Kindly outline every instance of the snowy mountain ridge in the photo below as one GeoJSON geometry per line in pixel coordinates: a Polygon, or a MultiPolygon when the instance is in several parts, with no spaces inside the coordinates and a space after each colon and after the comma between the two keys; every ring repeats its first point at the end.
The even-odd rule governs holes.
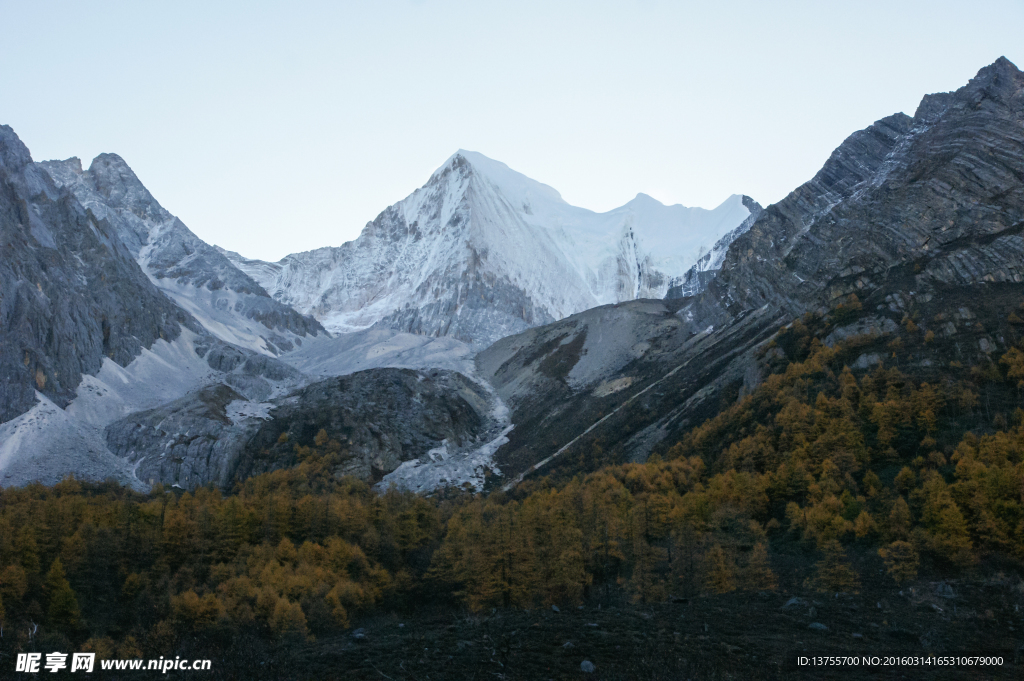
{"type": "Polygon", "coordinates": [[[711,280],[717,275],[725,260],[729,247],[738,237],[747,232],[764,211],[760,205],[745,195],[742,200],[751,212],[744,221],[721,237],[709,250],[705,250],[691,267],[681,276],[671,278],[665,298],[672,299],[696,296],[706,289],[711,280]]]}
{"type": "Polygon", "coordinates": [[[67,188],[92,215],[111,226],[153,284],[176,303],[200,321],[207,330],[222,340],[271,356],[290,350],[303,337],[316,334],[322,327],[315,321],[305,317],[270,297],[257,282],[237,268],[218,251],[200,239],[155,199],[123,159],[115,154],[101,154],[94,159],[88,170],[83,170],[80,160],[74,157],[63,161],[46,161],[39,163],[59,187],[67,188]]]}
{"type": "MultiPolygon", "coordinates": [[[[189,488],[212,481],[224,485],[237,474],[253,436],[276,441],[289,422],[300,432],[330,411],[340,418],[332,427],[356,428],[363,436],[351,471],[384,476],[384,482],[422,491],[449,484],[482,486],[486,469],[498,473],[491,460],[515,428],[499,395],[475,372],[474,351],[499,338],[611,301],[663,296],[671,277],[691,266],[709,242],[751,213],[738,196],[713,211],[664,205],[645,195],[603,215],[569,205],[555,190],[476,153],[458,151],[413,195],[387,209],[351,243],[288,257],[280,263],[249,261],[205,243],[155,199],[120,156],[102,153],[85,171],[77,158],[35,163],[12,134],[0,150],[14,149],[28,200],[29,250],[5,261],[19,279],[4,287],[40,303],[26,318],[29,327],[44,325],[34,338],[54,338],[59,347],[32,363],[32,349],[13,370],[32,391],[0,426],[0,485],[59,480],[67,472],[99,480],[110,475],[141,489],[157,481],[189,488]],[[44,326],[80,315],[81,304],[54,317],[51,305],[66,295],[67,281],[103,298],[84,307],[102,317],[93,332],[98,359],[86,371],[59,373],[69,351],[58,343],[70,334],[73,351],[81,329],[46,334],[44,326]],[[409,435],[379,448],[371,428],[377,396],[387,393],[394,409],[413,409],[421,398],[430,402],[427,419],[403,412],[409,435]],[[17,274],[36,251],[50,259],[37,272],[17,274]],[[346,333],[330,336],[306,309],[346,333]],[[131,326],[146,316],[160,315],[153,329],[131,326]],[[470,414],[476,414],[444,423],[444,414],[470,414]]],[[[1,225],[15,235],[24,230],[21,223],[8,220],[1,225]]]]}
{"type": "Polygon", "coordinates": [[[480,349],[502,337],[600,305],[634,299],[665,297],[673,278],[683,277],[722,237],[736,230],[751,214],[752,199],[735,194],[713,210],[664,205],[643,193],[621,207],[602,214],[569,204],[553,189],[477,152],[461,150],[452,155],[419,190],[383,211],[353,242],[287,256],[276,264],[246,259],[236,253],[221,251],[277,300],[319,320],[329,331],[345,333],[378,326],[429,336],[452,336],[480,349]]]}

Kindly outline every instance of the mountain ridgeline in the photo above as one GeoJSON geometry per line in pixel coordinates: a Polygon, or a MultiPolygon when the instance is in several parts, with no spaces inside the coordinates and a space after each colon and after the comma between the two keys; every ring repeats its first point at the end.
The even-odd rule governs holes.
{"type": "MultiPolygon", "coordinates": [[[[0,127],[0,624],[0,654],[76,649],[111,657],[214,658],[214,678],[472,678],[484,670],[502,678],[746,678],[820,678],[820,669],[797,667],[799,655],[992,656],[998,665],[928,669],[940,677],[1020,678],[1024,578],[1024,74],[1002,57],[957,91],[925,96],[914,115],[891,115],[846,138],[812,179],[766,209],[740,194],[712,210],[663,205],[644,195],[602,215],[568,205],[555,191],[475,152],[458,151],[415,193],[386,209],[352,242],[263,263],[205,244],[157,203],[121,158],[103,154],[84,172],[77,159],[36,164],[10,128],[0,127]]],[[[851,678],[878,678],[878,667],[843,668],[851,678]]]]}
{"type": "Polygon", "coordinates": [[[356,239],[341,246],[290,255],[276,263],[256,262],[228,252],[234,263],[262,284],[275,298],[317,318],[332,332],[351,332],[375,325],[428,336],[452,336],[481,350],[501,338],[601,305],[635,299],[664,297],[676,280],[686,281],[690,268],[709,269],[708,254],[717,254],[748,225],[749,216],[761,210],[750,197],[735,195],[713,210],[663,205],[643,193],[619,209],[600,214],[567,204],[556,191],[478,153],[460,150],[435,172],[421,189],[381,213],[356,239]]]}
{"type": "Polygon", "coordinates": [[[235,332],[236,337],[227,339],[260,351],[268,350],[275,355],[294,348],[293,338],[317,333],[323,330],[319,323],[272,299],[255,281],[232,265],[220,252],[200,239],[158,203],[123,159],[114,154],[100,154],[84,172],[78,158],[62,161],[49,161],[39,164],[60,187],[68,189],[84,207],[110,226],[157,287],[182,307],[201,317],[230,309],[249,333],[235,332]]]}
{"type": "MultiPolygon", "coordinates": [[[[392,437],[370,389],[329,401],[347,411],[345,433],[378,433],[379,445],[357,445],[366,435],[329,434],[352,442],[351,461],[338,466],[367,480],[428,490],[440,485],[509,486],[544,469],[573,471],[581,453],[599,448],[604,462],[640,461],[665,451],[727,401],[754,391],[771,371],[765,346],[780,327],[811,313],[827,321],[829,346],[853,336],[876,339],[852,363],[864,371],[893,354],[883,347],[907,318],[940,340],[915,351],[909,372],[925,374],[950,360],[942,353],[955,346],[958,362],[978,363],[1012,346],[1014,335],[998,305],[1009,304],[1022,271],[1021,73],[1001,58],[956,92],[926,96],[914,116],[893,115],[849,136],[811,180],[768,209],[739,194],[712,210],[663,205],[642,194],[619,209],[599,214],[569,205],[554,190],[476,152],[458,151],[420,189],[385,210],[352,242],[263,263],[205,244],[157,202],[120,156],[104,153],[85,171],[77,159],[37,163],[8,127],[2,141],[6,198],[2,354],[6,374],[0,459],[6,485],[76,473],[97,477],[115,473],[133,484],[229,485],[245,472],[293,465],[289,447],[265,434],[279,425],[283,438],[304,395],[323,395],[329,378],[369,370],[383,394],[405,395],[412,387],[384,368],[458,372],[478,389],[445,379],[432,393],[466,428],[450,430],[429,419],[401,437],[392,437]],[[854,294],[862,307],[855,317],[831,313],[854,294]],[[473,420],[454,415],[469,394],[473,420]]],[[[314,399],[303,433],[317,432],[314,399]]]]}
{"type": "Polygon", "coordinates": [[[37,392],[63,407],[71,401],[83,374],[98,372],[104,357],[124,365],[158,339],[174,340],[183,324],[199,329],[184,313],[154,289],[112,227],[76,201],[69,191],[60,188],[42,168],[33,163],[27,148],[7,125],[0,127],[0,234],[3,252],[0,264],[0,366],[3,378],[0,390],[0,422],[7,422],[35,405],[37,392]]]}
{"type": "Polygon", "coordinates": [[[982,363],[1014,346],[1015,328],[1007,321],[1013,296],[1024,279],[1024,77],[1009,60],[999,59],[956,92],[925,97],[914,117],[896,114],[848,137],[814,178],[765,211],[731,243],[717,274],[698,295],[651,304],[629,303],[590,311],[520,336],[503,339],[477,356],[477,365],[510,406],[517,429],[496,459],[506,474],[523,474],[540,461],[557,462],[570,449],[597,441],[618,460],[641,460],[678,440],[689,429],[716,412],[724,396],[749,394],[767,375],[763,349],[777,329],[806,314],[818,314],[834,325],[829,343],[854,335],[874,338],[877,344],[851,360],[862,369],[888,358],[884,339],[908,317],[943,342],[914,350],[909,369],[924,375],[949,362],[982,363]],[[831,311],[856,294],[862,307],[855,317],[831,311]],[[606,333],[609,322],[633,316],[628,332],[606,333]],[[594,370],[590,352],[617,359],[594,370]]]}
{"type": "Polygon", "coordinates": [[[413,195],[384,211],[354,243],[286,258],[281,264],[259,263],[206,244],[159,203],[120,156],[101,153],[86,170],[77,158],[35,163],[12,130],[3,129],[7,200],[3,344],[6,376],[0,438],[0,481],[6,485],[56,481],[68,474],[101,479],[109,476],[143,489],[156,481],[189,489],[212,482],[227,487],[248,471],[292,465],[294,452],[263,432],[298,418],[343,426],[352,457],[336,471],[428,490],[441,485],[480,484],[494,469],[490,458],[512,426],[507,409],[487,382],[475,375],[472,354],[494,340],[606,302],[665,295],[671,283],[697,268],[706,275],[710,255],[748,227],[759,206],[748,197],[734,196],[713,210],[663,205],[643,194],[618,210],[599,215],[564,203],[556,191],[477,153],[457,152],[413,195]],[[437,370],[462,372],[477,389],[455,388],[462,379],[444,380],[430,398],[414,397],[425,414],[405,413],[411,428],[397,432],[388,409],[421,392],[387,367],[423,372],[418,380],[432,381],[437,370]],[[356,382],[331,383],[328,378],[369,371],[356,382]],[[456,409],[447,417],[435,418],[432,402],[456,409]],[[468,395],[475,421],[457,415],[468,395]],[[343,405],[350,417],[332,420],[327,414],[343,405]],[[377,405],[373,393],[397,396],[377,405]],[[362,386],[350,395],[341,385],[362,386]]]}

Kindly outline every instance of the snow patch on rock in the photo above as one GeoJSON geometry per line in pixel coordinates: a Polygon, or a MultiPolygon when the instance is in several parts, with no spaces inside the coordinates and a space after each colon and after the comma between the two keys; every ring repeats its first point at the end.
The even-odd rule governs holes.
{"type": "Polygon", "coordinates": [[[450,337],[435,338],[380,328],[375,328],[331,337],[324,335],[305,339],[301,347],[279,358],[304,373],[320,377],[345,375],[367,369],[385,367],[419,369],[437,368],[454,370],[468,376],[474,371],[472,348],[468,344],[450,337]]]}
{"type": "Polygon", "coordinates": [[[272,420],[270,412],[276,405],[270,402],[257,402],[241,400],[234,400],[226,406],[226,414],[233,424],[237,425],[243,422],[251,419],[272,420]]]}
{"type": "Polygon", "coordinates": [[[474,491],[481,491],[489,474],[500,475],[500,469],[493,463],[493,456],[498,449],[509,441],[507,436],[514,426],[509,424],[496,437],[477,448],[461,453],[450,453],[447,445],[431,450],[423,457],[404,462],[394,471],[386,475],[378,485],[378,489],[386,489],[391,486],[422,493],[433,491],[445,487],[465,488],[466,484],[474,491]]]}
{"type": "Polygon", "coordinates": [[[380,491],[392,486],[420,493],[427,493],[445,487],[465,488],[467,484],[473,491],[482,491],[488,475],[502,475],[500,468],[494,462],[493,457],[500,447],[509,442],[508,435],[514,427],[509,408],[489,383],[481,379],[474,368],[464,374],[486,390],[490,406],[489,419],[492,425],[483,437],[484,443],[452,451],[447,439],[440,447],[429,450],[424,456],[404,462],[396,469],[385,476],[377,486],[380,491]]]}

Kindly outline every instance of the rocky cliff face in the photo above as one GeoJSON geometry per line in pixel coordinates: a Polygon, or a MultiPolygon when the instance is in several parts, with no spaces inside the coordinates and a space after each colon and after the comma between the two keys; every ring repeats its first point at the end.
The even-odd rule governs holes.
{"type": "Polygon", "coordinates": [[[323,331],[318,322],[271,298],[257,282],[237,268],[217,249],[205,243],[158,203],[123,159],[115,154],[100,154],[84,172],[78,158],[40,163],[58,186],[66,188],[101,222],[118,237],[156,286],[202,322],[209,331],[223,340],[273,355],[292,349],[296,339],[323,331]]]}
{"type": "Polygon", "coordinates": [[[676,299],[696,296],[706,290],[711,281],[718,273],[727,254],[729,246],[741,235],[747,232],[763,212],[763,208],[755,201],[749,197],[743,196],[743,202],[750,212],[747,218],[738,226],[724,235],[706,252],[702,254],[692,267],[679,277],[674,277],[670,280],[668,289],[665,299],[676,299]]]}
{"type": "Polygon", "coordinates": [[[317,382],[288,395],[262,403],[249,402],[228,385],[215,384],[156,409],[135,413],[106,427],[106,442],[112,452],[133,462],[139,478],[150,483],[159,481],[189,489],[212,482],[225,488],[252,475],[296,464],[295,444],[310,446],[321,429],[342,445],[343,456],[336,472],[375,482],[404,463],[441,447],[454,452],[478,443],[492,425],[492,397],[477,384],[454,372],[440,370],[375,369],[317,382]]]}
{"type": "MultiPolygon", "coordinates": [[[[829,342],[857,335],[867,345],[850,363],[857,370],[869,369],[893,353],[884,346],[907,315],[946,344],[917,348],[900,368],[927,373],[936,363],[949,364],[949,352],[965,363],[985,363],[993,352],[1002,352],[1019,334],[1007,320],[1024,298],[1019,287],[1024,272],[1024,74],[1001,58],[957,92],[925,97],[913,118],[899,113],[850,136],[830,157],[818,174],[779,203],[766,208],[747,231],[732,241],[719,271],[697,297],[675,301],[677,326],[663,323],[670,310],[648,312],[649,322],[634,325],[641,337],[613,341],[624,350],[640,340],[645,351],[595,382],[573,384],[570,378],[587,359],[573,343],[582,336],[588,345],[597,326],[589,312],[498,343],[477,357],[480,370],[510,403],[513,421],[533,428],[517,428],[495,459],[514,480],[535,465],[586,465],[600,450],[616,460],[643,459],[716,411],[721,399],[732,399],[757,385],[769,367],[763,345],[781,326],[810,311],[827,316],[853,292],[860,298],[863,318],[836,325],[829,342]],[[561,380],[540,379],[546,368],[557,367],[561,380]],[[534,395],[520,395],[517,386],[530,384],[538,388],[534,395]]],[[[630,317],[638,310],[607,308],[606,314],[630,317]]]]}
{"type": "Polygon", "coordinates": [[[490,425],[491,399],[481,386],[454,372],[442,370],[374,369],[334,378],[310,385],[269,413],[274,420],[263,422],[247,445],[245,458],[241,461],[235,476],[242,478],[286,465],[294,460],[293,443],[310,443],[321,428],[331,437],[340,442],[348,457],[339,467],[337,475],[351,474],[366,480],[377,481],[406,461],[422,456],[446,442],[454,450],[477,444],[490,425]],[[289,444],[279,442],[281,432],[287,432],[289,444]]]}
{"type": "Polygon", "coordinates": [[[73,398],[83,374],[96,373],[106,357],[123,366],[158,339],[176,339],[182,323],[199,330],[192,320],[152,286],[111,225],[83,206],[70,191],[55,184],[47,173],[32,161],[28,150],[9,126],[0,126],[0,361],[0,422],[8,421],[35,405],[37,391],[59,406],[65,406],[73,398]]]}
{"type": "Polygon", "coordinates": [[[129,484],[138,484],[130,469],[105,446],[101,432],[106,425],[133,411],[152,408],[219,379],[248,400],[263,400],[308,382],[299,371],[267,355],[301,341],[299,334],[322,328],[270,298],[251,280],[162,209],[117,156],[102,155],[85,174],[76,162],[37,164],[9,126],[0,128],[0,484],[9,485],[39,480],[52,483],[69,473],[99,479],[113,476],[129,484]],[[203,307],[196,298],[179,293],[188,289],[232,296],[230,308],[203,307]],[[241,339],[240,318],[263,330],[241,339]],[[254,319],[281,323],[272,330],[254,319]]]}
{"type": "Polygon", "coordinates": [[[854,134],[839,147],[816,176],[779,203],[769,207],[748,232],[734,241],[718,275],[694,310],[694,319],[722,321],[766,304],[797,314],[809,309],[826,308],[842,296],[855,292],[862,295],[883,287],[895,268],[906,265],[915,268],[914,287],[921,295],[939,286],[1021,281],[1021,229],[1024,216],[1024,75],[1003,57],[955,92],[925,97],[913,118],[898,113],[854,134]]]}

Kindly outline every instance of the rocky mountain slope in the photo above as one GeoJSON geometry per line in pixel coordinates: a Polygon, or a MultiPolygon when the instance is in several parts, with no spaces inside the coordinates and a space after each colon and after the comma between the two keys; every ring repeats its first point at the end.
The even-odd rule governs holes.
{"type": "Polygon", "coordinates": [[[796,312],[821,307],[851,292],[870,292],[884,287],[894,268],[907,264],[916,265],[912,287],[916,295],[934,294],[936,287],[1021,281],[1021,223],[1024,213],[1022,186],[1024,106],[1023,77],[1014,65],[1003,58],[983,70],[959,91],[925,97],[913,118],[898,113],[852,136],[832,156],[816,177],[778,204],[771,206],[747,234],[739,237],[722,267],[722,272],[695,309],[704,317],[725,319],[739,311],[768,303],[796,312]]]}
{"type": "MultiPolygon", "coordinates": [[[[190,488],[210,482],[227,485],[253,471],[285,466],[295,458],[291,446],[277,446],[280,433],[287,430],[300,445],[323,427],[343,429],[350,458],[345,471],[375,481],[407,462],[443,450],[445,461],[460,461],[459,484],[480,479],[490,458],[478,452],[508,427],[507,412],[487,385],[447,370],[425,374],[377,369],[391,364],[415,369],[448,366],[471,374],[474,370],[467,346],[453,339],[432,339],[386,330],[344,338],[330,338],[316,321],[274,300],[257,284],[160,206],[120,157],[104,153],[84,172],[76,159],[36,164],[10,127],[0,127],[0,376],[0,484],[55,483],[69,473],[91,480],[111,477],[141,489],[155,482],[190,488]],[[361,371],[355,378],[322,380],[361,371]],[[294,365],[280,361],[292,351],[294,365]]],[[[434,469],[427,464],[414,478],[434,469]]]]}
{"type": "Polygon", "coordinates": [[[172,340],[178,336],[181,323],[200,330],[189,317],[153,288],[111,226],[81,205],[69,191],[58,186],[42,168],[33,162],[28,150],[10,127],[0,126],[0,369],[0,423],[27,411],[36,401],[37,392],[61,408],[70,402],[83,375],[98,372],[105,357],[123,365],[159,339],[172,340]]]}
{"type": "Polygon", "coordinates": [[[258,283],[234,266],[218,250],[202,241],[179,220],[160,205],[123,159],[115,154],[100,154],[84,172],[78,158],[40,163],[59,187],[66,187],[93,216],[114,231],[155,285],[179,305],[197,318],[209,332],[225,341],[267,354],[276,355],[292,349],[304,337],[314,335],[323,330],[318,322],[271,298],[258,283]]]}
{"type": "Polygon", "coordinates": [[[761,206],[748,197],[744,196],[743,201],[750,213],[746,219],[738,226],[724,235],[705,253],[696,261],[694,265],[681,276],[672,278],[669,283],[669,289],[664,297],[670,299],[691,297],[703,292],[718,273],[727,254],[729,247],[733,241],[748,230],[760,216],[763,210],[761,206]]]}
{"type": "Polygon", "coordinates": [[[480,440],[492,426],[490,398],[485,388],[457,373],[443,370],[373,369],[314,383],[288,395],[256,405],[225,384],[214,384],[158,408],[133,414],[106,427],[106,439],[111,451],[133,463],[138,477],[151,483],[171,480],[188,489],[212,482],[224,488],[259,473],[293,465],[297,460],[295,445],[311,446],[321,428],[339,442],[344,454],[336,475],[350,475],[377,482],[407,461],[449,445],[453,452],[484,443],[480,440]]]}
{"type": "Polygon", "coordinates": [[[643,193],[619,209],[599,214],[567,204],[556,191],[476,152],[459,151],[434,173],[425,186],[380,214],[356,240],[340,246],[291,255],[276,263],[248,260],[235,253],[224,253],[279,300],[319,319],[332,332],[351,332],[375,325],[430,336],[450,336],[481,348],[505,336],[603,304],[639,298],[664,297],[673,279],[682,277],[726,235],[733,234],[759,206],[747,197],[735,195],[713,210],[663,205],[643,193]]]}
{"type": "Polygon", "coordinates": [[[322,427],[350,449],[346,472],[423,491],[446,485],[510,485],[538,470],[576,471],[611,461],[641,460],[678,440],[686,430],[760,383],[776,366],[778,350],[768,346],[780,327],[808,314],[816,320],[816,341],[841,347],[857,372],[888,362],[924,376],[955,361],[981,366],[1017,341],[1024,259],[1024,75],[1002,58],[956,92],[926,96],[914,117],[896,114],[848,137],[811,180],[765,211],[744,197],[733,197],[715,211],[666,207],[642,195],[621,209],[598,215],[568,205],[553,191],[471,151],[457,153],[415,194],[381,214],[354,243],[293,256],[277,264],[251,262],[206,246],[156,203],[119,158],[103,155],[84,173],[73,161],[37,166],[8,127],[0,137],[1,283],[0,367],[4,371],[0,456],[4,484],[56,479],[70,471],[98,478],[113,472],[138,485],[157,480],[186,487],[211,481],[224,485],[252,473],[292,464],[295,450],[322,427]],[[328,327],[362,331],[331,338],[285,302],[325,320],[328,327]],[[473,347],[499,339],[473,358],[473,347]]]}
{"type": "Polygon", "coordinates": [[[765,344],[779,328],[805,313],[821,314],[833,325],[832,340],[853,337],[871,340],[850,363],[864,369],[892,355],[893,332],[910,317],[921,334],[931,331],[938,342],[915,348],[900,368],[927,372],[931,366],[948,364],[951,353],[964,363],[986,363],[990,354],[1006,349],[1016,336],[1010,315],[1019,302],[1024,263],[1024,76],[1011,62],[1001,58],[956,92],[925,96],[914,117],[896,114],[850,136],[830,157],[818,174],[779,203],[768,207],[747,231],[730,244],[719,273],[699,295],[660,306],[630,304],[588,312],[500,342],[478,355],[478,367],[508,402],[517,428],[495,459],[509,475],[528,473],[538,462],[571,461],[579,466],[596,451],[614,451],[613,459],[643,459],[713,412],[721,399],[732,399],[758,383],[771,367],[765,344]],[[634,358],[611,371],[585,372],[594,333],[639,314],[647,322],[628,322],[629,331],[602,335],[604,352],[634,358]],[[854,292],[860,299],[857,315],[836,315],[832,312],[854,292]]]}
{"type": "MultiPolygon", "coordinates": [[[[261,399],[303,380],[299,371],[252,350],[228,344],[214,335],[191,314],[162,293],[141,268],[108,209],[94,202],[85,207],[70,189],[55,181],[45,166],[33,162],[27,148],[8,126],[0,129],[0,365],[0,484],[22,484],[36,479],[52,483],[69,473],[100,479],[110,476],[132,483],[131,466],[108,451],[102,433],[104,426],[132,411],[151,408],[177,398],[211,380],[227,382],[249,398],[261,399]]],[[[280,305],[264,296],[271,307],[280,305]]]]}

